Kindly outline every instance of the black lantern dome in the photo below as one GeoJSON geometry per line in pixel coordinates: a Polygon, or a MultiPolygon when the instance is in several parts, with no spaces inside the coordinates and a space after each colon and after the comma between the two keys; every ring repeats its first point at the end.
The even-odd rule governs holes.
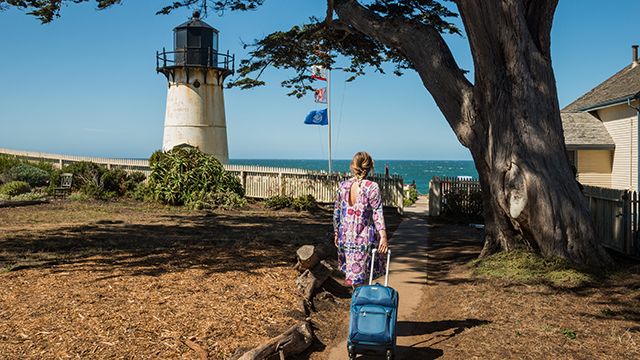
{"type": "Polygon", "coordinates": [[[228,54],[221,54],[218,50],[218,30],[208,24],[200,19],[200,13],[196,10],[190,20],[174,28],[174,51],[168,51],[164,50],[157,53],[157,70],[164,73],[166,69],[181,67],[198,67],[220,69],[229,72],[233,72],[234,62],[234,57],[228,54]]]}

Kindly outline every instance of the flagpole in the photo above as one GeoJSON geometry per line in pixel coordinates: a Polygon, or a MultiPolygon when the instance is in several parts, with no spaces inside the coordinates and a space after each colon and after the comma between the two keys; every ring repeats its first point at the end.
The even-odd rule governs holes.
{"type": "Polygon", "coordinates": [[[327,68],[327,107],[328,129],[328,161],[329,175],[333,174],[332,173],[332,162],[331,145],[332,141],[331,140],[331,89],[331,70],[327,68]]]}

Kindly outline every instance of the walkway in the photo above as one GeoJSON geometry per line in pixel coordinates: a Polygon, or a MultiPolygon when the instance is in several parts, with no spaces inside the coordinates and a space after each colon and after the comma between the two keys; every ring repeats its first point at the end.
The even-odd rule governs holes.
{"type": "MultiPolygon", "coordinates": [[[[414,347],[417,340],[411,336],[406,336],[414,333],[415,322],[413,314],[417,309],[423,296],[424,287],[427,281],[427,238],[428,232],[426,198],[421,197],[414,206],[405,208],[405,219],[395,232],[390,242],[390,247],[392,251],[389,284],[399,292],[398,337],[398,348],[397,359],[427,359],[433,357],[428,348],[419,349],[414,347]]],[[[329,360],[348,360],[347,352],[346,337],[342,342],[327,351],[329,360]]],[[[360,356],[359,359],[374,359],[373,357],[360,356]]],[[[375,357],[375,359],[384,359],[379,357],[375,357]]]]}

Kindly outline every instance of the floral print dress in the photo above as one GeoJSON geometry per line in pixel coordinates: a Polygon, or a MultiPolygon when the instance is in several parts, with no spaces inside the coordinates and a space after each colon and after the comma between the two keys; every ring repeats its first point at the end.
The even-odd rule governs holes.
{"type": "MultiPolygon", "coordinates": [[[[357,179],[353,178],[341,182],[337,192],[333,220],[335,234],[338,238],[338,260],[341,271],[345,273],[346,283],[350,285],[360,285],[365,283],[368,279],[371,266],[371,255],[372,249],[377,248],[379,244],[378,232],[385,229],[385,224],[383,214],[383,205],[378,184],[369,180],[362,180],[360,184],[360,191],[352,207],[349,203],[350,192],[353,184],[357,179]]],[[[386,256],[376,256],[374,267],[374,279],[385,273],[386,256]]]]}

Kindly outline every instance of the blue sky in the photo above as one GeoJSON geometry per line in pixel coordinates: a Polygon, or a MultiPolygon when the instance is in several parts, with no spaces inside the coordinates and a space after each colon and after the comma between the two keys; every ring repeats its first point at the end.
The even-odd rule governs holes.
{"type": "MultiPolygon", "coordinates": [[[[155,73],[155,51],[172,45],[172,29],[190,16],[190,10],[177,11],[168,16],[155,16],[155,12],[165,1],[129,1],[104,11],[95,11],[93,3],[63,8],[62,16],[51,24],[41,25],[36,19],[16,10],[0,12],[1,47],[0,66],[3,71],[3,85],[0,89],[0,147],[82,155],[144,158],[161,146],[167,85],[164,76],[155,73]]],[[[470,159],[469,153],[459,143],[415,73],[409,72],[402,77],[371,73],[351,83],[344,83],[346,76],[334,71],[332,92],[333,106],[333,158],[350,158],[354,152],[365,149],[378,159],[470,159]]],[[[614,2],[592,0],[564,1],[558,5],[552,35],[552,54],[561,107],[565,105],[630,63],[632,43],[640,43],[640,2],[636,0],[618,0],[614,2]]],[[[278,86],[288,73],[271,69],[264,77],[268,86],[247,91],[227,89],[225,95],[230,158],[249,158],[321,159],[327,156],[326,127],[303,126],[304,115],[316,107],[311,96],[300,100],[286,95],[287,90],[278,86]]],[[[324,1],[268,0],[258,11],[247,13],[226,13],[222,17],[212,14],[205,20],[220,30],[220,49],[234,53],[241,59],[246,53],[241,44],[275,31],[301,23],[311,15],[323,16],[324,1]]],[[[466,38],[447,35],[447,41],[462,68],[472,70],[472,61],[466,38]]]]}

